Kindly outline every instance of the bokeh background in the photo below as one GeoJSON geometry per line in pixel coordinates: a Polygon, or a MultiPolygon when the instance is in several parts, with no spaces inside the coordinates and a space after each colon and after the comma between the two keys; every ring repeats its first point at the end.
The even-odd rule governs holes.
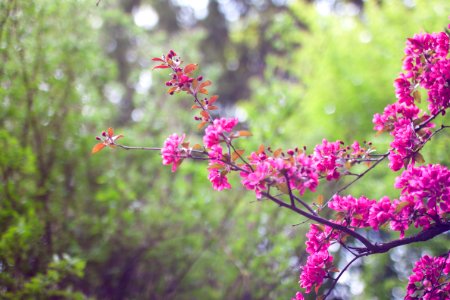
{"type": "MultiPolygon", "coordinates": [[[[376,134],[372,129],[372,115],[394,100],[393,81],[400,71],[405,39],[417,32],[442,31],[449,22],[450,4],[448,0],[386,0],[370,1],[318,0],[314,1],[252,0],[63,0],[0,0],[0,299],[290,299],[298,289],[299,266],[305,261],[304,236],[310,225],[305,220],[266,201],[256,201],[254,193],[243,191],[236,176],[231,179],[233,191],[213,192],[207,179],[205,164],[201,162],[185,162],[175,174],[161,164],[159,152],[105,150],[93,156],[89,153],[98,134],[108,126],[125,135],[122,144],[137,146],[161,146],[168,134],[185,132],[191,142],[202,141],[191,111],[192,100],[185,95],[167,96],[164,84],[168,77],[164,70],[151,71],[153,58],[173,49],[187,62],[200,63],[200,74],[214,82],[211,91],[220,95],[220,115],[239,117],[242,125],[253,132],[254,137],[238,142],[249,151],[261,145],[288,148],[307,146],[310,150],[324,138],[348,142],[371,139],[382,153],[387,149],[390,137],[376,134]]],[[[425,244],[398,248],[389,253],[366,258],[343,276],[331,299],[401,299],[415,259],[424,253],[439,254],[449,250],[450,244],[447,234],[425,244]]],[[[393,188],[394,176],[384,164],[350,190],[356,197],[363,194],[371,198],[398,195],[393,188]]],[[[423,151],[426,161],[450,164],[448,133],[443,133],[423,151]]],[[[324,186],[319,192],[328,198],[345,180],[337,184],[324,186]]],[[[396,238],[385,230],[370,237],[376,239],[396,238]]],[[[308,194],[305,198],[313,202],[316,196],[308,194]]],[[[346,257],[337,255],[337,260],[345,261],[346,257]]]]}

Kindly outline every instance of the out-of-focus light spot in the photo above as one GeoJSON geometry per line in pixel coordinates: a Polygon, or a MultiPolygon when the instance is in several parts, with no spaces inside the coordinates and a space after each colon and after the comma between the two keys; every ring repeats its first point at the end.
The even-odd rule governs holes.
{"type": "Polygon", "coordinates": [[[198,0],[194,1],[188,0],[175,0],[174,3],[179,6],[189,7],[193,10],[194,14],[194,15],[197,20],[206,18],[208,14],[208,10],[209,0],[198,0]]]}
{"type": "Polygon", "coordinates": [[[134,21],[136,25],[145,29],[149,30],[153,28],[157,25],[159,21],[159,17],[155,10],[149,5],[143,5],[133,11],[133,15],[134,21]]]}
{"type": "Polygon", "coordinates": [[[334,114],[336,110],[336,106],[333,104],[329,104],[324,107],[324,112],[328,115],[334,114]]]}
{"type": "Polygon", "coordinates": [[[235,113],[235,115],[241,123],[246,121],[248,117],[248,114],[246,110],[240,107],[237,107],[235,113]]]}
{"type": "Polygon", "coordinates": [[[413,8],[417,5],[416,4],[414,0],[404,0],[403,2],[405,6],[407,6],[409,8],[413,8]]]}
{"type": "Polygon", "coordinates": [[[48,92],[50,87],[48,83],[42,82],[41,82],[38,87],[40,91],[48,92]]]}
{"type": "Polygon", "coordinates": [[[360,39],[361,43],[370,43],[372,39],[372,35],[368,32],[361,32],[359,36],[359,41],[360,39]]]}
{"type": "Polygon", "coordinates": [[[142,120],[144,117],[144,111],[141,109],[134,109],[131,114],[131,117],[134,122],[138,122],[142,120]]]}
{"type": "Polygon", "coordinates": [[[99,29],[101,28],[103,24],[103,19],[98,16],[92,16],[89,18],[89,22],[92,28],[95,29],[99,29]]]}
{"type": "Polygon", "coordinates": [[[122,97],[124,93],[124,91],[122,87],[118,85],[113,84],[109,84],[105,86],[104,90],[104,94],[108,100],[112,103],[117,104],[120,102],[122,97]]]}
{"type": "Polygon", "coordinates": [[[142,71],[139,77],[139,80],[135,87],[137,93],[142,94],[144,94],[148,92],[148,91],[152,85],[152,75],[150,71],[142,71]]]}

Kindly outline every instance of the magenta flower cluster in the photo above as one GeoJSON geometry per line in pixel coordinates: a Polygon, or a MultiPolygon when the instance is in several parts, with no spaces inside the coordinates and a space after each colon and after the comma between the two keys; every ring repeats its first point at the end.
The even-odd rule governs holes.
{"type": "Polygon", "coordinates": [[[181,146],[184,140],[185,135],[179,136],[175,133],[167,138],[162,149],[161,148],[161,153],[164,165],[172,165],[172,172],[175,172],[177,168],[181,163],[184,156],[184,150],[181,146]]]}
{"type": "Polygon", "coordinates": [[[427,255],[423,256],[420,260],[416,262],[413,269],[413,273],[409,278],[405,300],[417,300],[421,299],[428,300],[433,300],[450,299],[450,286],[448,283],[450,280],[450,252],[444,257],[431,257],[427,255]]]}
{"type": "Polygon", "coordinates": [[[397,102],[386,107],[383,114],[375,114],[373,120],[377,131],[388,131],[394,138],[391,144],[391,151],[389,157],[390,162],[389,167],[396,172],[410,163],[415,163],[417,153],[431,134],[430,128],[434,126],[431,122],[432,116],[440,113],[444,114],[450,103],[450,60],[447,56],[449,52],[449,37],[445,32],[429,33],[418,34],[407,40],[403,65],[404,73],[401,73],[394,83],[397,102]],[[428,98],[428,112],[421,111],[416,105],[421,100],[420,88],[426,89],[428,98]]]}
{"type": "MultiPolygon", "coordinates": [[[[203,138],[203,146],[190,148],[184,141],[185,136],[171,135],[165,142],[161,152],[164,165],[172,165],[172,171],[176,170],[184,158],[191,157],[195,148],[208,163],[208,177],[214,189],[219,191],[232,188],[226,176],[233,171],[239,172],[242,185],[248,190],[253,191],[258,199],[265,196],[283,206],[287,206],[305,216],[326,225],[312,224],[307,235],[306,250],[309,255],[301,271],[299,284],[308,293],[317,293],[326,278],[333,278],[332,273],[340,271],[333,264],[334,259],[328,248],[335,243],[344,244],[348,235],[358,238],[371,251],[378,246],[357,233],[363,229],[379,230],[386,226],[400,234],[400,240],[404,238],[406,231],[413,225],[424,230],[450,222],[450,170],[441,164],[416,166],[416,162],[423,162],[423,158],[419,152],[427,141],[439,130],[433,131],[434,125],[432,121],[440,114],[444,115],[450,103],[450,79],[449,38],[444,32],[417,34],[406,43],[403,71],[394,82],[397,101],[385,107],[383,114],[374,114],[373,121],[376,130],[389,132],[393,139],[388,153],[376,156],[369,142],[362,146],[356,141],[349,147],[340,141],[330,142],[325,139],[308,155],[305,149],[281,150],[261,147],[244,158],[244,150],[235,150],[232,140],[241,136],[250,136],[248,131],[233,132],[239,121],[235,118],[212,118],[208,110],[218,109],[212,105],[218,96],[198,100],[198,93],[208,94],[205,88],[211,82],[187,77],[197,66],[189,65],[183,70],[177,65],[171,65],[171,60],[155,59],[167,63],[157,67],[164,68],[170,67],[178,74],[174,81],[187,92],[193,95],[196,103],[193,108],[201,110],[200,116],[194,119],[201,121],[200,127],[207,125],[203,138]],[[389,160],[389,168],[394,171],[406,168],[396,179],[394,187],[400,190],[398,200],[384,196],[379,201],[362,196],[340,195],[342,189],[333,196],[327,204],[334,213],[333,219],[328,220],[319,215],[324,206],[322,198],[316,210],[299,198],[308,191],[315,192],[321,179],[329,181],[338,180],[345,175],[356,175],[358,179],[364,175],[352,174],[349,169],[355,164],[376,161],[375,165],[387,156],[389,160]],[[271,188],[276,188],[283,194],[289,195],[290,205],[269,194],[271,188]],[[423,112],[417,105],[420,101],[422,88],[427,92],[428,110],[423,112]],[[189,78],[189,84],[184,83],[189,78]]],[[[425,256],[417,263],[409,280],[406,299],[448,299],[450,294],[450,286],[448,276],[450,269],[450,258],[425,256]]],[[[303,295],[298,292],[293,300],[303,300],[303,295]]]]}

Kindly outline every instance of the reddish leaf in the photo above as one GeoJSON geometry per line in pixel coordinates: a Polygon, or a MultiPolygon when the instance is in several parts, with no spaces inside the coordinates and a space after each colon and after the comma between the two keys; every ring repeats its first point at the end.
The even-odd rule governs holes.
{"type": "Polygon", "coordinates": [[[203,88],[202,87],[199,91],[199,93],[203,94],[208,95],[208,90],[203,88]]]}
{"type": "Polygon", "coordinates": [[[181,144],[183,148],[189,148],[189,142],[184,142],[181,144]]]}
{"type": "Polygon", "coordinates": [[[152,68],[153,69],[162,69],[171,68],[167,65],[165,65],[161,64],[163,65],[159,65],[152,68]]]}
{"type": "Polygon", "coordinates": [[[231,160],[234,162],[235,161],[244,154],[245,150],[239,149],[234,152],[232,154],[231,160]]]}
{"type": "Polygon", "coordinates": [[[249,131],[248,131],[242,130],[244,131],[239,131],[235,134],[237,135],[235,136],[246,137],[252,136],[252,133],[249,131]]]}
{"type": "Polygon", "coordinates": [[[213,83],[209,80],[208,80],[204,82],[202,82],[199,86],[200,90],[201,89],[208,86],[212,84],[213,83]]]}
{"type": "Polygon", "coordinates": [[[283,149],[279,148],[278,149],[274,151],[273,156],[276,158],[280,156],[282,152],[282,150],[283,149]]]}
{"type": "Polygon", "coordinates": [[[280,191],[285,194],[289,194],[289,190],[287,184],[288,183],[283,182],[285,183],[280,183],[276,185],[277,189],[280,191]]]}
{"type": "Polygon", "coordinates": [[[422,154],[418,152],[414,154],[414,161],[418,162],[418,163],[422,164],[426,161],[425,160],[422,155],[422,154]]]}
{"type": "Polygon", "coordinates": [[[316,199],[316,203],[320,206],[323,206],[324,202],[324,197],[321,193],[320,195],[318,195],[316,199]]]}
{"type": "Polygon", "coordinates": [[[101,143],[99,143],[95,145],[92,150],[91,153],[94,154],[98,152],[104,148],[105,146],[105,144],[101,143]]]}
{"type": "Polygon", "coordinates": [[[196,64],[191,64],[187,65],[184,69],[184,73],[188,74],[189,73],[194,72],[192,71],[196,70],[198,65],[196,64]]]}
{"type": "Polygon", "coordinates": [[[198,105],[194,105],[190,108],[193,109],[200,109],[202,108],[198,105]]]}
{"type": "Polygon", "coordinates": [[[219,170],[224,168],[224,165],[217,163],[211,165],[207,168],[210,169],[215,169],[219,170]]]}
{"type": "Polygon", "coordinates": [[[209,105],[208,108],[210,110],[217,110],[218,108],[218,107],[213,105],[209,105]]]}
{"type": "Polygon", "coordinates": [[[213,95],[213,97],[212,95],[208,101],[210,105],[211,104],[215,103],[218,98],[218,96],[216,95],[213,95]]]}
{"type": "Polygon", "coordinates": [[[158,57],[154,57],[153,59],[152,57],[152,61],[166,62],[163,60],[164,59],[158,57]]]}
{"type": "Polygon", "coordinates": [[[113,137],[114,133],[114,132],[113,128],[108,128],[108,135],[109,137],[113,137]]]}
{"type": "Polygon", "coordinates": [[[398,213],[404,209],[402,208],[404,208],[410,204],[408,201],[405,201],[400,203],[396,206],[395,211],[397,213],[398,213]]]}
{"type": "Polygon", "coordinates": [[[263,144],[261,144],[258,149],[256,153],[259,154],[260,154],[265,151],[265,148],[263,144]]]}
{"type": "Polygon", "coordinates": [[[199,130],[200,129],[201,129],[208,123],[204,121],[202,122],[197,126],[199,130]]]}
{"type": "Polygon", "coordinates": [[[202,146],[199,144],[195,144],[192,148],[192,150],[196,150],[199,151],[203,150],[203,146],[202,146]]]}
{"type": "Polygon", "coordinates": [[[204,118],[209,119],[209,113],[205,111],[201,111],[200,113],[204,118]]]}
{"type": "Polygon", "coordinates": [[[177,87],[172,87],[168,89],[167,93],[171,94],[175,92],[177,89],[177,87]]]}
{"type": "Polygon", "coordinates": [[[418,103],[421,103],[421,94],[419,90],[415,90],[413,93],[414,101],[418,103]]]}

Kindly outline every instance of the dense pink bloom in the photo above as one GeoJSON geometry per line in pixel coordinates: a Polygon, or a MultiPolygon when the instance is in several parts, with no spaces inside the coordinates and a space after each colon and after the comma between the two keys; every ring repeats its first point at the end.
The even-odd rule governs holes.
{"type": "Polygon", "coordinates": [[[388,197],[384,197],[377,202],[372,205],[369,211],[369,224],[374,230],[378,230],[380,226],[387,222],[387,221],[391,220],[394,213],[394,208],[389,198],[388,197]]]}
{"type": "Polygon", "coordinates": [[[418,167],[410,167],[396,179],[395,187],[402,190],[400,200],[403,202],[409,202],[411,207],[414,211],[414,216],[410,218],[414,223],[416,227],[421,227],[428,228],[431,224],[435,222],[435,218],[445,219],[450,212],[450,171],[444,166],[438,164],[434,165],[430,165],[418,167]]]}
{"type": "Polygon", "coordinates": [[[271,165],[267,159],[267,157],[264,153],[258,154],[255,152],[253,152],[250,157],[250,162],[253,167],[253,171],[249,166],[245,165],[243,168],[247,171],[240,172],[241,180],[242,183],[246,189],[255,191],[256,196],[258,199],[262,197],[262,192],[267,189],[267,184],[269,180],[272,173],[271,165]]]}
{"type": "Polygon", "coordinates": [[[322,251],[327,250],[331,243],[331,240],[336,238],[337,234],[331,227],[323,225],[311,224],[310,229],[306,235],[307,239],[306,244],[306,251],[311,254],[322,251]]]}
{"type": "Polygon", "coordinates": [[[242,184],[249,190],[254,190],[258,199],[262,197],[262,192],[266,190],[269,185],[287,185],[288,182],[292,191],[296,190],[302,195],[308,189],[314,192],[318,184],[318,177],[312,159],[303,153],[296,154],[292,151],[293,154],[288,157],[270,157],[264,153],[259,153],[253,152],[250,157],[250,163],[252,167],[247,166],[243,166],[244,171],[240,173],[242,184]]]}
{"type": "Polygon", "coordinates": [[[369,215],[370,209],[376,202],[375,200],[371,200],[363,196],[359,198],[355,198],[349,195],[345,196],[335,195],[328,205],[332,209],[336,211],[344,214],[342,222],[345,225],[349,225],[355,227],[361,228],[370,226],[369,221],[369,215]]]}
{"type": "Polygon", "coordinates": [[[313,159],[318,171],[325,176],[329,180],[338,179],[340,175],[337,168],[342,167],[342,163],[339,159],[342,152],[341,145],[340,141],[333,142],[329,142],[325,139],[323,139],[322,144],[316,146],[314,150],[313,159]]]}
{"type": "MultiPolygon", "coordinates": [[[[413,269],[413,273],[409,278],[409,282],[407,286],[407,292],[405,300],[413,300],[420,299],[431,300],[450,299],[450,285],[447,281],[449,280],[448,275],[448,258],[445,257],[432,257],[425,255],[418,261],[416,263],[413,269]]],[[[448,257],[450,253],[447,254],[448,257]]]]}
{"type": "Polygon", "coordinates": [[[304,300],[304,296],[299,292],[297,292],[295,298],[290,299],[292,300],[304,300]]]}
{"type": "Polygon", "coordinates": [[[223,138],[223,132],[230,133],[237,124],[239,119],[235,118],[229,118],[231,119],[223,118],[215,119],[212,124],[208,126],[205,130],[205,134],[203,138],[204,143],[206,148],[210,148],[220,143],[223,138]]]}
{"type": "Polygon", "coordinates": [[[164,165],[168,165],[172,164],[172,172],[175,172],[177,168],[181,163],[183,158],[182,153],[183,149],[180,148],[180,145],[184,142],[185,135],[179,136],[175,133],[167,138],[161,151],[162,156],[164,165]]]}
{"type": "Polygon", "coordinates": [[[300,277],[300,286],[305,289],[305,293],[310,293],[312,288],[316,287],[317,288],[321,286],[325,277],[328,273],[330,268],[332,268],[333,256],[327,251],[322,251],[311,254],[307,259],[305,266],[303,266],[302,271],[300,277]]]}
{"type": "Polygon", "coordinates": [[[208,170],[209,171],[208,178],[212,184],[214,189],[218,191],[220,191],[226,189],[231,189],[231,185],[230,185],[226,176],[228,172],[224,163],[220,162],[210,162],[210,167],[208,170]],[[221,165],[224,167],[222,168],[218,168],[217,165],[221,165]],[[211,167],[214,163],[215,167],[211,167]]]}

